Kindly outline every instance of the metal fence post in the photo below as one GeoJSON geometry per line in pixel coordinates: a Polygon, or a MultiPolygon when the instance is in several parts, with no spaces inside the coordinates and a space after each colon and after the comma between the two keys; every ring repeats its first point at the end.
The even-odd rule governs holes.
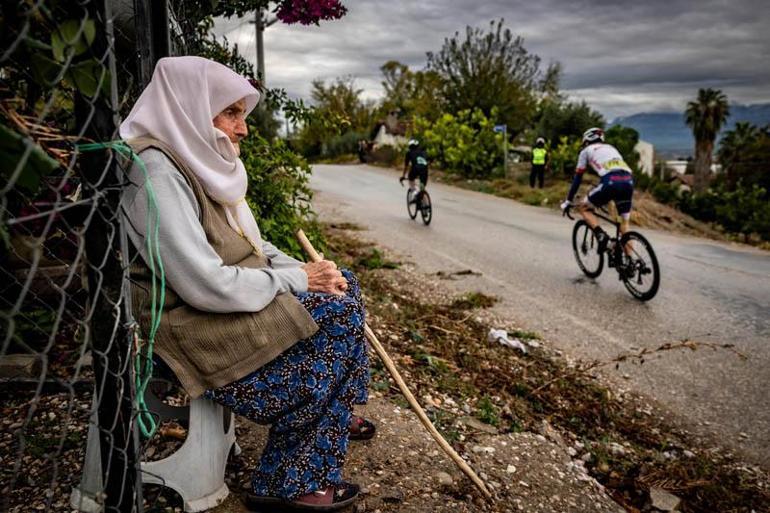
{"type": "MultiPolygon", "coordinates": [[[[133,412],[132,348],[130,334],[126,324],[125,268],[121,256],[121,242],[119,221],[120,183],[117,163],[114,157],[105,151],[84,153],[81,157],[81,168],[83,196],[94,199],[94,217],[86,232],[85,247],[88,264],[88,278],[90,311],[89,334],[95,372],[103,479],[106,512],[128,513],[141,510],[137,466],[138,459],[134,433],[133,412]]],[[[89,14],[99,24],[93,46],[94,55],[107,67],[111,86],[108,97],[102,90],[92,98],[76,95],[75,109],[78,126],[86,126],[84,135],[96,141],[110,141],[117,135],[118,103],[111,15],[109,0],[99,0],[88,4],[89,14]]]]}

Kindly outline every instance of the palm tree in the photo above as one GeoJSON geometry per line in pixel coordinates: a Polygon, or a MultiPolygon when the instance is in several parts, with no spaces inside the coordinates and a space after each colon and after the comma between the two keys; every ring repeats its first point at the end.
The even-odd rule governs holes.
{"type": "Polygon", "coordinates": [[[714,147],[716,136],[728,117],[729,113],[727,98],[721,91],[708,88],[709,89],[699,89],[697,99],[688,103],[685,113],[685,121],[691,128],[695,137],[694,186],[694,192],[701,192],[707,189],[708,185],[714,147]]]}
{"type": "Polygon", "coordinates": [[[726,132],[719,143],[719,148],[717,154],[718,159],[730,182],[735,182],[731,179],[733,169],[738,162],[744,158],[746,152],[757,140],[760,134],[759,128],[747,122],[738,122],[733,129],[726,132]]]}

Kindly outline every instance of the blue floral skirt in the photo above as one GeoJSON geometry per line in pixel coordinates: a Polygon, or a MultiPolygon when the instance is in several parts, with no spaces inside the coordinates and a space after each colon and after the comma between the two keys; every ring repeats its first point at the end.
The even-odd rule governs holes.
{"type": "Polygon", "coordinates": [[[341,482],[343,466],[348,447],[349,426],[353,404],[366,404],[369,366],[364,333],[365,314],[358,281],[350,271],[342,270],[349,286],[345,296],[317,293],[301,293],[296,296],[319,326],[318,332],[308,339],[303,339],[260,369],[237,381],[213,390],[208,390],[205,395],[257,423],[271,425],[266,446],[253,475],[254,492],[258,495],[291,499],[341,482]]]}

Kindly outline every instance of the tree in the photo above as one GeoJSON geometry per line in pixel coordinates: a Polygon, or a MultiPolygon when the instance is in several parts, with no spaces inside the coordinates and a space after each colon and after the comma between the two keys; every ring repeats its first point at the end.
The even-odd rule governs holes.
{"type": "Polygon", "coordinates": [[[551,90],[554,84],[558,84],[558,66],[554,65],[545,76],[547,83],[543,83],[544,79],[540,69],[540,58],[525,49],[523,37],[513,35],[509,29],[503,27],[504,19],[490,22],[489,32],[467,26],[464,39],[457,31],[452,38],[446,38],[439,53],[428,52],[428,69],[435,71],[442,79],[442,93],[449,112],[455,114],[463,110],[479,109],[489,118],[493,108],[498,108],[498,118],[493,121],[507,123],[510,133],[515,135],[528,125],[534,113],[537,102],[537,93],[544,87],[551,90]]]}
{"type": "Polygon", "coordinates": [[[623,157],[624,161],[634,170],[637,170],[640,156],[635,147],[639,140],[639,133],[634,129],[630,127],[625,127],[621,125],[615,125],[605,131],[605,138],[606,142],[616,147],[623,157]]]}
{"type": "Polygon", "coordinates": [[[605,123],[603,116],[589,107],[585,101],[579,103],[575,102],[562,102],[548,99],[541,102],[535,126],[535,136],[541,136],[554,143],[564,136],[572,140],[580,137],[585,130],[592,127],[604,127],[605,123]]]}
{"type": "Polygon", "coordinates": [[[695,139],[694,184],[694,192],[702,192],[708,188],[715,139],[719,131],[724,124],[729,114],[729,109],[727,98],[721,91],[708,88],[699,90],[697,99],[688,103],[685,113],[685,122],[691,127],[695,139]]]}
{"type": "Polygon", "coordinates": [[[220,41],[211,33],[214,23],[214,17],[221,16],[225,17],[253,15],[258,10],[273,10],[277,19],[287,24],[299,23],[306,25],[313,24],[318,25],[320,21],[338,19],[345,15],[347,10],[339,0],[231,0],[226,2],[219,0],[169,0],[168,6],[173,28],[171,35],[178,55],[197,55],[221,62],[240,74],[252,79],[265,95],[264,108],[256,109],[251,115],[254,125],[262,136],[269,140],[276,137],[280,124],[275,115],[282,107],[287,117],[292,118],[292,112],[298,107],[287,99],[284,91],[276,89],[265,90],[254,71],[254,66],[240,55],[237,45],[231,46],[225,37],[220,41]]]}
{"type": "Polygon", "coordinates": [[[410,118],[417,116],[434,121],[440,116],[443,110],[443,100],[440,93],[442,81],[437,72],[431,70],[419,71],[411,71],[408,66],[392,60],[387,62],[380,68],[384,79],[382,83],[385,93],[385,97],[382,104],[382,111],[387,112],[398,109],[403,117],[410,118]]]}
{"type": "Polygon", "coordinates": [[[747,122],[738,122],[733,129],[726,132],[720,141],[717,157],[726,175],[729,186],[734,187],[737,181],[734,171],[737,163],[742,159],[746,157],[746,154],[760,136],[760,130],[755,126],[747,122]]]}
{"type": "Polygon", "coordinates": [[[303,154],[307,156],[319,156],[323,154],[325,144],[334,137],[352,132],[362,133],[368,131],[373,123],[374,105],[362,101],[360,97],[362,90],[357,88],[353,77],[338,77],[335,81],[327,85],[323,80],[313,80],[311,94],[314,105],[312,118],[303,127],[300,133],[299,142],[303,154]]]}
{"type": "Polygon", "coordinates": [[[761,129],[756,129],[756,136],[740,150],[738,157],[733,161],[728,171],[727,177],[728,187],[735,188],[741,186],[746,188],[756,185],[768,191],[768,200],[770,200],[770,124],[761,129]]]}

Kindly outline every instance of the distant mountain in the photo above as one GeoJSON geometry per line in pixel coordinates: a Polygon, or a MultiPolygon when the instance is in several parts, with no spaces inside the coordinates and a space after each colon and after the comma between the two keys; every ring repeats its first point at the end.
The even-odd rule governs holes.
{"type": "MultiPolygon", "coordinates": [[[[640,138],[653,144],[658,154],[669,157],[684,156],[692,155],[694,142],[691,130],[685,125],[683,112],[651,112],[649,113],[640,113],[614,119],[610,125],[617,124],[634,128],[639,132],[640,138]]],[[[730,116],[723,131],[729,130],[738,122],[748,122],[758,126],[764,126],[770,123],[770,103],[747,105],[734,104],[730,106],[730,116]]]]}

